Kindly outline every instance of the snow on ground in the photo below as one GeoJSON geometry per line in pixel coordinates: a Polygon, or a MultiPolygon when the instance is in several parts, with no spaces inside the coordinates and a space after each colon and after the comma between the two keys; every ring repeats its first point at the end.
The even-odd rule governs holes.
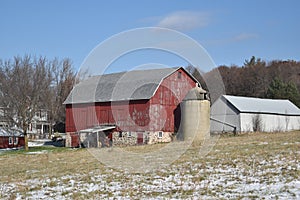
{"type": "MultiPolygon", "coordinates": [[[[112,169],[107,166],[98,168],[98,163],[91,162],[90,165],[82,165],[73,171],[66,171],[62,176],[51,173],[42,173],[41,168],[31,169],[24,170],[27,180],[4,182],[0,180],[0,199],[86,199],[300,199],[300,156],[299,141],[288,140],[286,141],[280,141],[278,145],[272,144],[272,141],[268,142],[246,143],[240,152],[237,145],[232,147],[224,142],[225,152],[222,143],[202,160],[194,151],[189,151],[187,158],[183,158],[168,166],[162,166],[156,171],[144,173],[133,173],[112,169]],[[84,170],[89,173],[82,172],[82,167],[96,166],[95,168],[84,170]],[[269,148],[270,144],[272,147],[271,151],[269,148]],[[290,150],[291,147],[297,147],[290,150]]],[[[43,155],[34,155],[29,157],[35,158],[39,156],[45,159],[50,159],[43,155]]],[[[37,153],[47,153],[44,149],[37,153]]],[[[1,157],[0,161],[5,161],[5,157],[1,157]]],[[[59,161],[61,166],[67,164],[59,161]]]]}
{"type": "Polygon", "coordinates": [[[27,152],[24,154],[45,154],[50,152],[47,150],[42,150],[40,151],[27,152]]]}
{"type": "MultiPolygon", "coordinates": [[[[266,160],[253,160],[253,158],[238,158],[226,164],[226,157],[218,163],[205,162],[205,164],[192,161],[169,166],[152,173],[138,174],[133,174],[107,168],[103,171],[97,170],[92,171],[88,174],[69,174],[58,178],[56,177],[52,178],[48,177],[29,179],[19,183],[0,183],[0,194],[4,199],[9,197],[5,195],[15,193],[15,199],[76,199],[82,195],[85,195],[90,198],[103,199],[206,199],[277,199],[300,199],[300,176],[299,178],[300,163],[296,160],[285,160],[284,157],[275,156],[266,160]],[[27,188],[26,194],[19,192],[20,188],[27,188]],[[254,165],[245,165],[248,161],[254,165]]],[[[33,170],[29,170],[25,173],[37,173],[33,170]]]]}
{"type": "Polygon", "coordinates": [[[28,146],[31,147],[43,146],[46,142],[50,142],[52,140],[46,139],[38,139],[40,140],[36,140],[30,141],[28,142],[28,146]]]}

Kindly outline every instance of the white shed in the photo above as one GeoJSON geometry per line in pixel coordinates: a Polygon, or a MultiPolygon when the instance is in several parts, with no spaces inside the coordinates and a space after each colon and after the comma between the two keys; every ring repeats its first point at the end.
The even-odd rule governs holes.
{"type": "Polygon", "coordinates": [[[300,110],[298,107],[288,100],[268,99],[223,95],[211,106],[211,132],[248,132],[255,131],[272,132],[281,131],[300,130],[300,110]]]}

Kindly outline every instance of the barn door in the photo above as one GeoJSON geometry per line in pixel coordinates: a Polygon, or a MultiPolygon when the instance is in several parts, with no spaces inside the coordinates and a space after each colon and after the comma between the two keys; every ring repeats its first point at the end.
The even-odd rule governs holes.
{"type": "Polygon", "coordinates": [[[101,110],[100,113],[100,120],[99,120],[101,124],[108,124],[109,120],[108,112],[105,110],[101,110]]]}
{"type": "Polygon", "coordinates": [[[141,133],[137,133],[137,143],[138,145],[142,145],[144,141],[143,135],[145,134],[141,133]]]}

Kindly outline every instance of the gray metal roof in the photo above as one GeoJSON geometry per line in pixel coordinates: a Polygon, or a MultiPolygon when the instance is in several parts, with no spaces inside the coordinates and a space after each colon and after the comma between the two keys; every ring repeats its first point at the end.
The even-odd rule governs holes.
{"type": "Polygon", "coordinates": [[[100,75],[91,77],[81,82],[75,86],[63,104],[89,103],[92,102],[103,102],[116,101],[131,100],[150,99],[154,94],[163,79],[174,72],[180,68],[164,68],[162,69],[136,70],[132,71],[116,73],[100,75]]]}
{"type": "Polygon", "coordinates": [[[249,97],[233,96],[227,95],[223,95],[223,99],[224,98],[230,102],[233,106],[241,112],[246,113],[268,113],[272,114],[291,115],[299,115],[300,117],[300,110],[298,107],[288,100],[276,99],[265,99],[249,97]]]}

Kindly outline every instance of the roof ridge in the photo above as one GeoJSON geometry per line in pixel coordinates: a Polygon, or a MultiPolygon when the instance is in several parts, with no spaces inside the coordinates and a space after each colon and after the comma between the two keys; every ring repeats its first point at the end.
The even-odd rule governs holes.
{"type": "Polygon", "coordinates": [[[224,96],[231,97],[242,98],[246,98],[251,99],[249,98],[253,99],[266,100],[274,100],[287,101],[291,101],[288,99],[273,99],[269,98],[257,97],[251,97],[243,96],[229,95],[222,95],[224,96]]]}
{"type": "Polygon", "coordinates": [[[94,75],[88,77],[88,78],[93,77],[101,76],[106,75],[123,74],[121,73],[136,72],[146,71],[165,70],[169,70],[173,69],[174,71],[180,69],[178,68],[183,68],[181,67],[168,67],[164,68],[157,68],[141,69],[137,69],[125,71],[114,72],[110,73],[106,73],[94,75]]]}
{"type": "Polygon", "coordinates": [[[288,99],[270,99],[251,97],[236,96],[226,95],[222,95],[222,97],[226,100],[238,110],[241,112],[248,113],[271,113],[275,114],[294,115],[300,115],[300,109],[292,102],[288,99]]]}

